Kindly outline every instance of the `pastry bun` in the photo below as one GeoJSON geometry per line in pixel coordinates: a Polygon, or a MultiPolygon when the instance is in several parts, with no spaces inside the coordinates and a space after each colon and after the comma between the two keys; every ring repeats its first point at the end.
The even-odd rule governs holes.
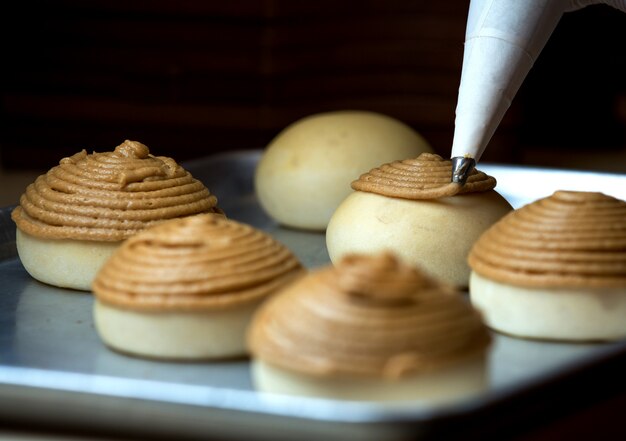
{"type": "Polygon", "coordinates": [[[349,253],[361,253],[374,254],[384,250],[390,250],[410,265],[418,266],[431,276],[458,287],[468,287],[470,270],[466,260],[472,245],[487,228],[511,210],[511,206],[494,189],[495,179],[475,170],[466,185],[461,189],[450,183],[451,162],[433,154],[422,154],[417,158],[384,165],[365,174],[352,184],[356,191],[343,201],[331,218],[326,234],[326,242],[331,261],[336,262],[349,253]]]}
{"type": "Polygon", "coordinates": [[[229,220],[217,214],[204,214],[169,221],[148,229],[128,239],[100,270],[93,284],[93,290],[96,298],[94,310],[96,328],[103,341],[113,349],[143,357],[174,359],[204,359],[242,356],[246,354],[245,332],[252,314],[261,302],[303,272],[301,265],[289,250],[266,234],[248,225],[229,220]]]}
{"type": "Polygon", "coordinates": [[[527,205],[509,214],[484,233],[471,250],[469,261],[472,271],[470,286],[470,300],[484,315],[486,323],[495,330],[516,336],[539,339],[574,341],[613,340],[626,338],[626,202],[601,193],[558,191],[552,195],[527,205]]]}
{"type": "Polygon", "coordinates": [[[34,279],[59,287],[88,290],[98,270],[122,241],[145,228],[168,219],[208,212],[221,212],[217,206],[217,200],[202,183],[195,179],[171,158],[152,156],[144,144],[127,140],[111,152],[89,154],[84,150],[70,157],[62,159],[58,165],[29,185],[12,215],[17,227],[17,250],[24,267],[34,279]]]}
{"type": "Polygon", "coordinates": [[[381,163],[415,156],[426,151],[432,151],[427,142],[414,130],[398,120],[378,113],[362,111],[336,111],[309,116],[293,123],[277,135],[267,147],[258,165],[255,176],[255,188],[262,208],[279,223],[291,227],[324,231],[332,214],[341,202],[350,192],[350,182],[366,171],[381,163]]]}
{"type": "Polygon", "coordinates": [[[255,315],[249,333],[249,343],[253,357],[253,378],[257,389],[267,392],[352,400],[381,401],[418,401],[429,404],[453,401],[481,391],[486,385],[486,356],[490,336],[480,317],[460,294],[426,276],[419,270],[403,263],[392,254],[383,253],[372,256],[364,255],[345,256],[335,267],[329,266],[316,271],[288,286],[262,306],[255,315]]]}

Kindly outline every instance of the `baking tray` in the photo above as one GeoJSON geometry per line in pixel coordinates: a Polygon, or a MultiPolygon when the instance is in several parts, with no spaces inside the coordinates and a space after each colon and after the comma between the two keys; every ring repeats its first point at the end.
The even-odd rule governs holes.
{"type": "MultiPolygon", "coordinates": [[[[261,440],[357,439],[374,440],[434,439],[462,434],[465,439],[494,439],[561,415],[574,408],[586,406],[614,392],[626,365],[626,341],[601,344],[564,344],[516,339],[496,334],[490,356],[490,387],[484,393],[448,406],[424,407],[418,403],[400,406],[274,396],[253,391],[246,360],[189,363],[143,360],[112,352],[101,343],[92,324],[92,295],[48,286],[29,278],[16,255],[14,225],[10,218],[10,207],[0,211],[0,419],[17,423],[68,427],[127,434],[174,437],[261,440]],[[584,386],[583,379],[594,378],[593,388],[584,386]]],[[[329,263],[323,234],[282,228],[262,212],[254,196],[253,175],[261,151],[240,151],[189,162],[184,166],[210,188],[229,217],[263,229],[292,249],[308,268],[329,263]]],[[[626,200],[626,175],[481,164],[480,168],[498,179],[498,191],[516,207],[563,188],[603,191],[626,200]]]]}

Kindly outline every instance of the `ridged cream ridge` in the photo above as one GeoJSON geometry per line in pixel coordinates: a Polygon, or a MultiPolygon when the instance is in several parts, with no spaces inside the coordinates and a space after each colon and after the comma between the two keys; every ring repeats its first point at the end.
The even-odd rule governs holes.
{"type": "Polygon", "coordinates": [[[361,176],[351,184],[353,189],[368,192],[380,194],[385,196],[409,199],[430,199],[453,196],[457,194],[480,192],[491,190],[496,187],[496,180],[482,172],[474,169],[464,186],[450,182],[452,171],[452,162],[432,153],[423,153],[416,158],[392,162],[373,169],[361,176]]]}
{"type": "Polygon", "coordinates": [[[482,354],[486,349],[490,338],[479,316],[459,294],[435,282],[412,267],[403,264],[389,253],[374,256],[352,255],[341,260],[336,268],[326,267],[292,284],[264,305],[255,316],[249,335],[249,345],[254,355],[264,362],[297,372],[321,376],[350,375],[384,378],[396,378],[417,372],[427,372],[482,354]]]}
{"type": "Polygon", "coordinates": [[[626,288],[626,202],[600,193],[563,191],[557,191],[552,196],[539,200],[510,213],[486,231],[476,243],[469,256],[469,264],[476,273],[493,280],[518,286],[533,287],[587,287],[626,288]]]}
{"type": "Polygon", "coordinates": [[[171,158],[152,156],[145,145],[134,141],[126,141],[111,152],[89,154],[84,150],[70,157],[62,159],[58,165],[40,177],[26,189],[20,200],[20,205],[12,212],[12,217],[20,229],[33,236],[51,239],[64,239],[110,241],[123,240],[143,229],[164,220],[206,212],[218,212],[217,199],[201,182],[195,179],[171,158]]]}
{"type": "Polygon", "coordinates": [[[194,310],[227,308],[262,298],[272,293],[301,273],[302,268],[296,257],[285,247],[266,234],[248,225],[229,220],[220,215],[204,214],[169,221],[146,230],[128,239],[98,273],[93,285],[93,290],[99,301],[118,307],[146,311],[169,310],[194,310]]]}

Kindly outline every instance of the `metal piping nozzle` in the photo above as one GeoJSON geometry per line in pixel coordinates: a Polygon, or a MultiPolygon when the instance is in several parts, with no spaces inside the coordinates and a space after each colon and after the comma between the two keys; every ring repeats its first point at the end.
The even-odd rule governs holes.
{"type": "Polygon", "coordinates": [[[476,164],[475,159],[470,157],[453,157],[452,160],[452,173],[451,182],[456,183],[463,185],[465,184],[470,174],[474,168],[476,164]]]}

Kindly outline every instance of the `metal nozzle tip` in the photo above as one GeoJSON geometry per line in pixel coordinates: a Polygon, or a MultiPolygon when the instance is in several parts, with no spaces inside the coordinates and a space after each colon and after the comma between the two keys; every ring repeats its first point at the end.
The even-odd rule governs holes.
{"type": "Polygon", "coordinates": [[[456,183],[463,185],[465,184],[471,172],[475,168],[476,162],[473,158],[467,157],[453,157],[452,160],[452,175],[451,182],[456,183]]]}

